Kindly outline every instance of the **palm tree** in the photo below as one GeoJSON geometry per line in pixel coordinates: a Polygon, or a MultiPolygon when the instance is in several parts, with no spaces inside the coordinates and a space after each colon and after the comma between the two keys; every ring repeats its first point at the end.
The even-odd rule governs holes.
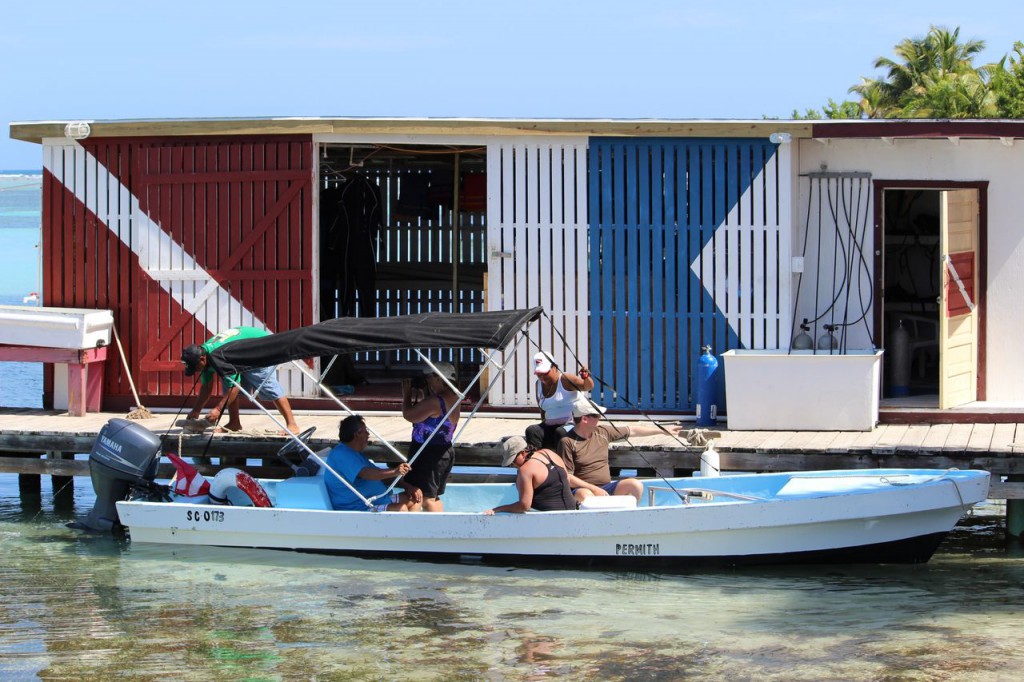
{"type": "Polygon", "coordinates": [[[925,76],[921,84],[911,89],[902,99],[901,117],[916,118],[952,119],[963,118],[987,118],[998,117],[999,113],[995,94],[990,85],[975,73],[946,73],[938,77],[925,76]]]}
{"type": "Polygon", "coordinates": [[[1014,44],[1012,54],[1004,56],[999,62],[990,65],[986,68],[991,77],[991,84],[999,109],[999,116],[1007,118],[1024,118],[1024,43],[1019,41],[1014,44]]]}
{"type": "Polygon", "coordinates": [[[897,59],[878,57],[873,67],[885,69],[887,75],[883,79],[863,78],[861,83],[852,87],[849,91],[861,95],[860,107],[871,118],[921,116],[921,111],[967,111],[968,103],[973,102],[980,106],[989,98],[978,90],[978,83],[971,80],[971,75],[985,86],[984,79],[973,66],[973,58],[984,49],[984,42],[979,40],[959,41],[959,27],[952,31],[942,27],[932,26],[925,37],[904,39],[894,49],[897,59]],[[931,87],[942,91],[929,103],[928,92],[931,87]]]}

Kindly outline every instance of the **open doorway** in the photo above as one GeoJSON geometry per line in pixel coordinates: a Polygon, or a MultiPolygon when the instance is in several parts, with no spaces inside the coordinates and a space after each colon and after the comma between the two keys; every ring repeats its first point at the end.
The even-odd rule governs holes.
{"type": "Polygon", "coordinates": [[[878,181],[876,187],[877,242],[882,246],[876,252],[880,272],[877,319],[886,351],[883,397],[890,406],[949,408],[984,399],[984,307],[983,302],[985,223],[985,183],[941,183],[901,184],[878,181]]]}
{"type": "Polygon", "coordinates": [[[885,331],[886,364],[884,398],[914,398],[913,403],[923,406],[938,406],[939,364],[940,234],[940,191],[927,189],[890,189],[883,192],[883,260],[884,266],[883,327],[885,331]]]}
{"type": "MultiPolygon", "coordinates": [[[[428,312],[474,312],[484,310],[486,259],[486,151],[484,147],[324,143],[318,147],[318,320],[340,317],[380,317],[428,312]]],[[[422,369],[422,360],[409,352],[383,351],[341,358],[328,368],[327,359],[321,359],[321,371],[325,371],[325,384],[344,394],[358,393],[363,397],[373,397],[375,385],[390,384],[376,393],[395,393],[393,383],[422,369]]],[[[473,376],[480,362],[475,353],[446,351],[430,355],[432,361],[452,362],[462,379],[473,376]]]]}

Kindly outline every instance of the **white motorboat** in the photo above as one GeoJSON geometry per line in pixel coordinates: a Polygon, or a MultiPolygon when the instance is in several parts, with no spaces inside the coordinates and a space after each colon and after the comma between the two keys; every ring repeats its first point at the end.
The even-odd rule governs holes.
{"type": "MultiPolygon", "coordinates": [[[[331,511],[322,474],[263,483],[274,507],[222,506],[180,498],[170,502],[118,501],[117,511],[133,542],[249,547],[352,554],[390,555],[411,558],[468,558],[517,563],[552,561],[568,564],[683,567],[712,564],[823,563],[925,563],[964,513],[987,496],[990,474],[984,471],[883,469],[734,475],[710,478],[676,478],[645,481],[645,495],[638,506],[486,516],[483,511],[518,499],[514,483],[448,484],[444,513],[422,513],[331,511]]],[[[612,503],[633,502],[633,497],[592,498],[612,503]]]]}
{"type": "MultiPolygon", "coordinates": [[[[227,476],[214,498],[229,504],[212,504],[208,496],[181,497],[154,482],[162,442],[139,423],[114,418],[100,431],[89,460],[98,502],[83,525],[96,529],[126,528],[133,542],[243,547],[416,558],[443,557],[521,563],[543,561],[567,564],[683,567],[706,564],[927,562],[943,538],[972,506],[987,498],[990,475],[985,471],[876,469],[732,475],[713,477],[646,479],[640,503],[628,496],[591,498],[581,510],[487,515],[482,512],[518,499],[514,483],[450,483],[444,496],[445,513],[413,513],[332,510],[324,477],[331,476],[352,487],[305,444],[312,431],[295,436],[279,453],[297,475],[288,479],[258,482],[242,472],[222,471],[214,482],[227,476]],[[305,456],[298,464],[291,462],[296,453],[305,456]]],[[[222,375],[311,357],[378,349],[479,348],[487,355],[471,386],[481,379],[485,367],[505,368],[497,359],[501,350],[525,340],[525,328],[543,312],[538,309],[466,314],[441,313],[378,319],[339,319],[262,338],[243,340],[223,346],[209,356],[211,365],[222,375]]],[[[349,407],[327,391],[347,412],[349,407]]],[[[391,446],[396,458],[406,457],[391,446]]]]}

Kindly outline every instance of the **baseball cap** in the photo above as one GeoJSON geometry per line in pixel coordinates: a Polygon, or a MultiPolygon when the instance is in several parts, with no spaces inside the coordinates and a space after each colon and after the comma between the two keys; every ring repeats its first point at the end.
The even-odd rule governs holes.
{"type": "Polygon", "coordinates": [[[195,344],[191,344],[183,349],[181,357],[181,361],[185,364],[185,376],[193,376],[197,370],[199,363],[203,356],[203,352],[200,346],[195,344]]]}
{"type": "Polygon", "coordinates": [[[528,449],[528,445],[525,439],[520,436],[511,436],[502,443],[502,450],[503,454],[502,463],[503,467],[511,466],[513,461],[520,452],[528,449]]]}
{"type": "Polygon", "coordinates": [[[540,351],[534,355],[534,374],[545,374],[550,371],[552,367],[557,367],[557,364],[549,354],[543,351],[540,351]]]}
{"type": "Polygon", "coordinates": [[[600,416],[604,414],[607,408],[598,405],[588,398],[583,398],[576,400],[573,406],[573,415],[576,419],[585,416],[600,416]]]}
{"type": "MultiPolygon", "coordinates": [[[[455,368],[451,363],[443,362],[433,363],[437,370],[436,374],[444,377],[451,381],[455,381],[457,377],[455,368]]],[[[423,371],[424,376],[430,376],[435,375],[434,370],[430,366],[426,366],[423,371]]]]}

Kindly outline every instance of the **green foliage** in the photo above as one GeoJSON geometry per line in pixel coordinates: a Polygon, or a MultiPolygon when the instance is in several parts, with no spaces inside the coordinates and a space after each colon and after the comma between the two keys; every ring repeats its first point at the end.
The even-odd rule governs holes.
{"type": "Polygon", "coordinates": [[[858,103],[853,101],[845,100],[839,103],[829,97],[828,103],[820,110],[812,109],[806,109],[804,113],[800,114],[797,110],[793,110],[792,114],[792,118],[798,120],[846,119],[858,119],[863,117],[863,113],[858,103]]]}
{"type": "Polygon", "coordinates": [[[1006,56],[995,65],[992,72],[992,87],[995,93],[996,106],[999,111],[999,116],[1005,118],[1024,118],[1024,43],[1017,41],[1013,47],[1013,54],[1006,56]]]}
{"type": "Polygon", "coordinates": [[[895,58],[878,57],[873,66],[884,71],[880,78],[864,78],[848,91],[857,95],[859,100],[837,103],[830,98],[822,110],[807,109],[803,114],[793,110],[793,119],[918,118],[952,119],[975,118],[1024,118],[1024,43],[1015,42],[1013,53],[1004,57],[997,63],[976,67],[973,60],[985,47],[984,41],[972,39],[961,43],[959,27],[951,31],[943,27],[932,26],[926,36],[905,39],[894,47],[895,58]]]}

